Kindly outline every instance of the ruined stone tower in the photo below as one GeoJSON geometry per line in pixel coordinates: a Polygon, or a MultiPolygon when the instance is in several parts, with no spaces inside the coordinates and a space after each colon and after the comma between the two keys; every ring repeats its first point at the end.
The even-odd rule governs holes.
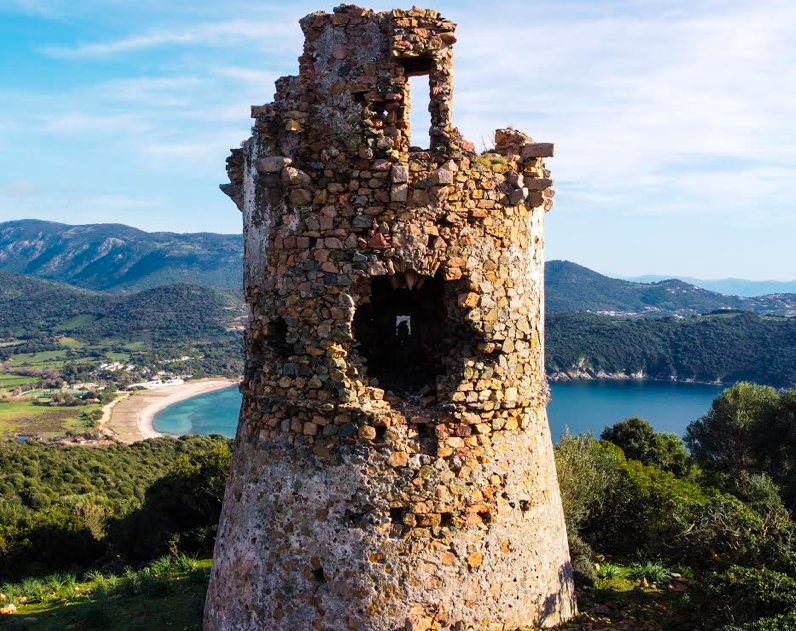
{"type": "Polygon", "coordinates": [[[246,335],[246,371],[234,462],[225,497],[205,615],[205,631],[372,631],[479,630],[552,625],[574,613],[572,574],[546,413],[547,389],[543,366],[543,219],[552,204],[551,179],[541,160],[554,149],[510,128],[496,131],[494,149],[478,155],[451,124],[454,24],[432,10],[375,12],[344,4],[331,13],[313,13],[300,21],[306,39],[298,76],[279,78],[273,104],[253,107],[254,135],[227,160],[231,183],[222,187],[244,213],[245,291],[252,312],[246,335]],[[409,78],[423,76],[430,94],[428,150],[409,145],[409,78]]]}

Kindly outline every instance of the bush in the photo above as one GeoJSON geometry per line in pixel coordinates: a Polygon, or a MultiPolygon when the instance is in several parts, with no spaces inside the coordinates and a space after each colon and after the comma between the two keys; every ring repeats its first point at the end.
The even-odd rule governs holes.
{"type": "Polygon", "coordinates": [[[704,583],[703,591],[699,600],[705,629],[722,629],[722,631],[789,631],[795,628],[796,616],[796,580],[784,574],[766,569],[756,569],[734,566],[723,572],[711,574],[704,583]]]}
{"type": "Polygon", "coordinates": [[[580,584],[592,584],[597,577],[592,559],[593,554],[589,545],[580,535],[581,529],[593,514],[601,514],[609,509],[606,504],[610,498],[610,490],[619,482],[619,464],[624,461],[621,451],[609,443],[597,441],[589,435],[573,436],[565,433],[555,449],[556,464],[567,529],[570,554],[576,579],[580,584]]]}
{"type": "Polygon", "coordinates": [[[774,388],[748,383],[739,383],[728,389],[715,398],[708,413],[688,426],[686,433],[686,444],[702,468],[714,476],[713,480],[723,488],[745,496],[749,491],[749,475],[759,469],[759,455],[760,439],[767,434],[766,427],[774,423],[779,403],[779,395],[774,388]]]}
{"type": "Polygon", "coordinates": [[[621,449],[628,460],[637,460],[646,465],[654,466],[664,471],[670,472],[679,477],[683,477],[689,474],[693,466],[692,462],[679,437],[673,434],[661,433],[656,432],[648,422],[638,417],[632,417],[605,429],[601,434],[601,438],[616,445],[621,449]]]}
{"type": "Polygon", "coordinates": [[[96,562],[104,550],[84,518],[61,507],[52,507],[37,512],[7,511],[0,518],[0,579],[14,579],[27,575],[38,575],[75,566],[83,566],[96,562]]]}
{"type": "Polygon", "coordinates": [[[117,553],[132,561],[145,561],[164,555],[174,555],[181,552],[211,554],[214,545],[228,471],[231,464],[231,454],[229,442],[214,442],[208,449],[177,459],[169,473],[151,486],[148,490],[142,507],[126,516],[110,523],[107,539],[117,553]]]}
{"type": "Polygon", "coordinates": [[[573,554],[573,564],[592,547],[603,553],[638,559],[656,558],[671,564],[681,564],[703,570],[720,568],[741,563],[790,571],[791,566],[796,569],[793,525],[776,507],[760,513],[732,496],[635,461],[627,461],[614,445],[586,436],[564,436],[555,451],[566,521],[573,554]]]}

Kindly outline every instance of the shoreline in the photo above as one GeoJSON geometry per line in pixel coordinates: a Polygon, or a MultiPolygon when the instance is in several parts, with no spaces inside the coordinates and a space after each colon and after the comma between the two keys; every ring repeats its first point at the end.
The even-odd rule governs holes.
{"type": "Polygon", "coordinates": [[[162,410],[172,405],[196,396],[236,385],[238,381],[222,378],[207,378],[176,385],[167,385],[135,392],[125,398],[118,400],[110,411],[110,419],[103,427],[123,443],[131,443],[143,440],[168,435],[156,431],[153,426],[155,415],[162,410]]]}

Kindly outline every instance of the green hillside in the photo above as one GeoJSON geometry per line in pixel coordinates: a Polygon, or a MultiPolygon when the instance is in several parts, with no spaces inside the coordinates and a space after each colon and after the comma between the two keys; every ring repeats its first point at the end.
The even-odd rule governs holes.
{"type": "Polygon", "coordinates": [[[217,287],[238,289],[242,283],[242,237],[238,234],[225,235],[208,233],[181,234],[173,233],[149,233],[120,224],[97,224],[77,226],[36,220],[20,220],[0,223],[0,271],[27,275],[56,280],[89,289],[119,292],[130,292],[168,284],[187,282],[217,287]]]}
{"type": "Polygon", "coordinates": [[[587,375],[601,372],[630,374],[642,372],[646,378],[709,381],[725,381],[748,380],[778,386],[793,386],[796,382],[796,319],[759,315],[743,312],[732,312],[688,318],[623,319],[587,314],[568,313],[548,314],[546,321],[546,366],[548,374],[565,373],[587,375]]]}
{"type": "Polygon", "coordinates": [[[634,282],[607,277],[587,268],[568,261],[549,261],[546,265],[545,274],[546,308],[548,312],[587,312],[628,317],[658,317],[670,315],[698,315],[724,309],[737,309],[772,315],[796,315],[796,294],[780,294],[750,298],[723,295],[673,279],[649,283],[634,282]]]}

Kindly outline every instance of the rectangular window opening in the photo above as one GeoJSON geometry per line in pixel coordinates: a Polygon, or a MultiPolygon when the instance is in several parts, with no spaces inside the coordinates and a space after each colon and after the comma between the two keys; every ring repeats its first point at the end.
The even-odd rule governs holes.
{"type": "Polygon", "coordinates": [[[406,325],[406,334],[411,336],[412,332],[411,321],[411,316],[405,315],[397,315],[395,319],[396,329],[396,335],[402,333],[403,329],[402,324],[405,323],[406,325]]]}
{"type": "Polygon", "coordinates": [[[430,89],[429,74],[410,74],[409,83],[410,105],[409,110],[410,144],[413,150],[426,150],[430,148],[430,129],[431,125],[430,112],[430,89]]]}

